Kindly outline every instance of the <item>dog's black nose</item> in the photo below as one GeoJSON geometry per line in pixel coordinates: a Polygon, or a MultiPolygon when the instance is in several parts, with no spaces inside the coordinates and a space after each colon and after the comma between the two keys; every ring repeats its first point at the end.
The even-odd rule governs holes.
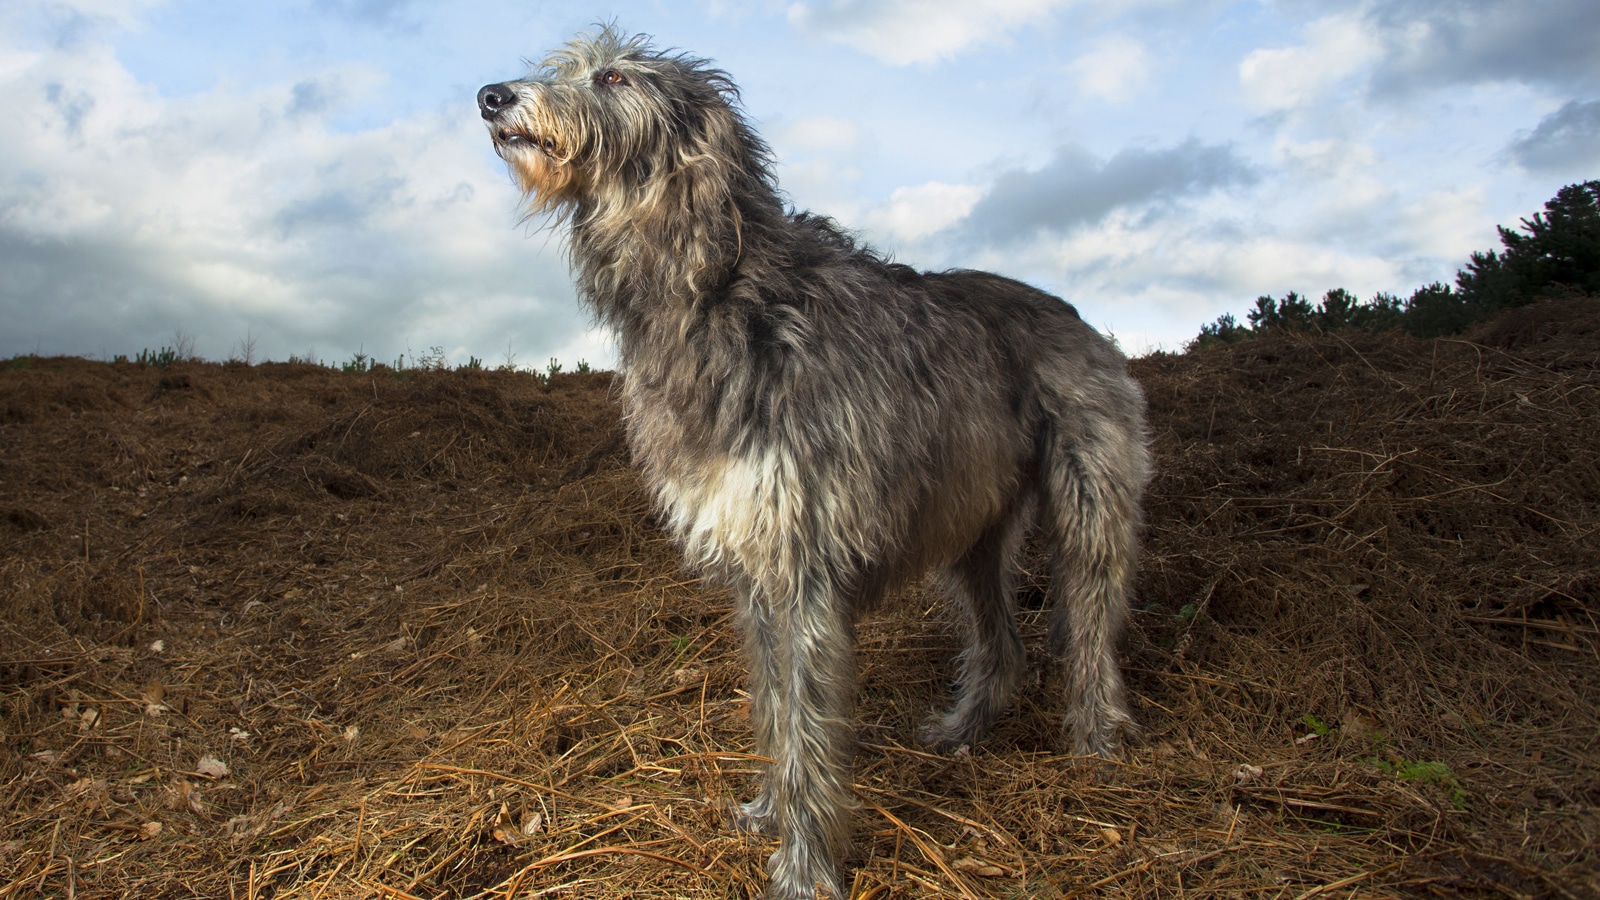
{"type": "Polygon", "coordinates": [[[505,109],[515,104],[516,96],[512,89],[506,84],[491,84],[480,89],[477,97],[482,117],[487,120],[493,118],[505,109]]]}

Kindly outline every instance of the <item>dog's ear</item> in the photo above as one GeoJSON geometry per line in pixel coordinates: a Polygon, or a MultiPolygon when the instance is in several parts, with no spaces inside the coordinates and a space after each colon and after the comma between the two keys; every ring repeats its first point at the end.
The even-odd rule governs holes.
{"type": "Polygon", "coordinates": [[[750,155],[742,136],[746,130],[736,111],[720,98],[697,109],[696,120],[686,123],[688,132],[680,143],[672,171],[663,181],[659,209],[664,213],[661,225],[679,263],[684,284],[691,297],[716,288],[726,281],[741,252],[742,217],[734,198],[738,195],[740,181],[752,177],[745,169],[750,155]]]}

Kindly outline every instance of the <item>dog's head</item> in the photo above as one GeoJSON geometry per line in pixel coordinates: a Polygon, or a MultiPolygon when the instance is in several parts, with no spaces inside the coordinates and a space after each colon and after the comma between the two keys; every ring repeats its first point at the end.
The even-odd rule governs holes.
{"type": "Polygon", "coordinates": [[[581,35],[551,54],[525,78],[482,87],[477,100],[498,154],[507,162],[533,213],[599,203],[609,198],[637,210],[677,174],[696,167],[738,165],[741,158],[752,159],[764,170],[765,147],[749,132],[736,109],[737,91],[729,76],[700,59],[657,51],[644,35],[625,37],[608,25],[591,34],[581,35]]]}

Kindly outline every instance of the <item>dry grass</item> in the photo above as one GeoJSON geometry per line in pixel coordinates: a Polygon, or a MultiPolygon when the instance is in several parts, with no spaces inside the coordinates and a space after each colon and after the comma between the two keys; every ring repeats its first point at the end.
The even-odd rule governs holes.
{"type": "MultiPolygon", "coordinates": [[[[479,372],[345,375],[311,367],[180,365],[165,370],[41,358],[0,376],[0,898],[742,897],[757,894],[770,844],[726,829],[726,806],[750,793],[755,772],[727,596],[686,576],[652,518],[618,441],[606,375],[557,376],[547,390],[530,375],[479,372]]],[[[1600,315],[1593,301],[1569,301],[1522,314],[1464,340],[1425,342],[1394,336],[1284,336],[1135,364],[1150,396],[1160,470],[1149,509],[1148,554],[1126,657],[1144,737],[1109,774],[1078,766],[1061,752],[1059,683],[1047,664],[993,739],[967,756],[928,755],[909,736],[944,691],[958,637],[928,590],[913,590],[862,624],[854,897],[1597,896],[1600,880],[1600,315]]],[[[1024,579],[1029,649],[1041,655],[1040,582],[1024,579]]]]}

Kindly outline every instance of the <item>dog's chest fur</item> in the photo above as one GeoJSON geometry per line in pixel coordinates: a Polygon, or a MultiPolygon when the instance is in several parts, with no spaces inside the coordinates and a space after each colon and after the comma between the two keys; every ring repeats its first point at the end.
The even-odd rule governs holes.
{"type": "Polygon", "coordinates": [[[778,428],[731,421],[722,403],[739,403],[727,393],[741,388],[738,376],[720,378],[693,361],[726,354],[727,348],[710,348],[692,339],[676,349],[676,367],[699,369],[698,388],[688,393],[667,386],[684,383],[676,378],[657,379],[651,370],[627,373],[623,397],[630,446],[669,529],[694,565],[757,575],[783,565],[784,546],[792,546],[807,530],[808,506],[827,485],[816,483],[825,473],[805,473],[778,428]]]}

